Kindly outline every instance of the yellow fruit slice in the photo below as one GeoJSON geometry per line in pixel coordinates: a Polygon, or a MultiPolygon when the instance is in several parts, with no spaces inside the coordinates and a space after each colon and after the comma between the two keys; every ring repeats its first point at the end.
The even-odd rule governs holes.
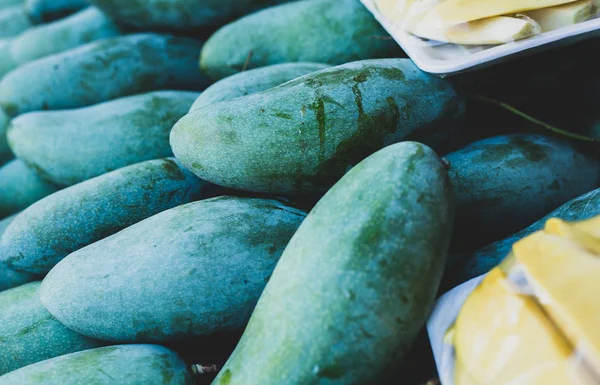
{"type": "Polygon", "coordinates": [[[600,217],[579,225],[567,224],[558,220],[550,221],[544,232],[534,234],[516,243],[513,248],[515,258],[521,265],[533,289],[547,313],[560,328],[574,346],[578,348],[597,373],[600,373],[600,300],[600,285],[598,279],[600,275],[600,255],[597,250],[600,239],[597,235],[600,230],[600,217]],[[591,228],[594,232],[588,232],[585,228],[591,228]]]}
{"type": "Polygon", "coordinates": [[[576,0],[478,0],[445,0],[431,10],[441,19],[450,24],[457,24],[496,16],[513,14],[575,2],[576,0]]]}
{"type": "MultiPolygon", "coordinates": [[[[572,354],[572,348],[559,334],[550,320],[548,320],[541,309],[532,298],[516,294],[505,276],[499,268],[494,268],[471,294],[463,306],[455,324],[454,343],[457,359],[463,363],[465,371],[469,373],[473,380],[481,384],[491,385],[496,384],[508,384],[536,368],[543,368],[554,371],[560,371],[569,360],[572,354]]],[[[551,383],[542,383],[538,385],[547,385],[551,383]]]]}
{"type": "Polygon", "coordinates": [[[429,13],[419,22],[415,25],[407,27],[407,31],[419,37],[444,42],[465,45],[490,45],[507,43],[523,39],[540,33],[540,27],[532,19],[522,18],[505,17],[501,16],[484,19],[448,27],[444,27],[439,21],[434,14],[429,13]]]}
{"type": "Polygon", "coordinates": [[[525,12],[524,14],[537,22],[540,26],[543,32],[557,29],[572,25],[591,19],[596,14],[596,8],[592,0],[584,0],[576,2],[548,8],[541,9],[525,12]]]}

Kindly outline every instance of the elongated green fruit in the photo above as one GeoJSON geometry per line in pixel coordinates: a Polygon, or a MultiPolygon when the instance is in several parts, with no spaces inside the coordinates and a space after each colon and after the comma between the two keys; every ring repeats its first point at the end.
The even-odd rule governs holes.
{"type": "Polygon", "coordinates": [[[16,5],[22,5],[24,2],[24,0],[0,0],[0,9],[3,8],[10,7],[16,5]]]}
{"type": "Polygon", "coordinates": [[[7,137],[7,129],[10,121],[2,109],[0,109],[0,166],[1,166],[14,157],[14,156],[8,144],[7,137]]]}
{"type": "Polygon", "coordinates": [[[172,156],[169,140],[169,134],[173,125],[189,110],[190,106],[197,97],[197,93],[178,91],[160,91],[118,99],[81,109],[27,113],[12,120],[8,135],[11,147],[19,157],[35,167],[48,180],[60,186],[69,186],[117,169],[146,160],[172,156]]]}
{"type": "Polygon", "coordinates": [[[227,100],[260,92],[277,86],[306,74],[327,68],[328,65],[316,63],[284,63],[246,71],[226,78],[212,85],[202,92],[190,109],[192,111],[220,101],[227,100]]]}
{"type": "Polygon", "coordinates": [[[535,223],[511,236],[491,244],[478,250],[471,256],[465,259],[447,272],[445,279],[445,289],[449,289],[470,279],[486,273],[495,267],[506,258],[515,242],[543,228],[547,220],[551,218],[559,218],[568,221],[578,221],[588,219],[600,215],[600,189],[595,189],[572,200],[566,203],[535,223]]]}
{"type": "Polygon", "coordinates": [[[0,9],[0,38],[12,37],[24,31],[33,25],[32,20],[29,18],[21,5],[12,6],[0,9]]]}
{"type": "MultiPolygon", "coordinates": [[[[35,280],[36,278],[35,276],[27,274],[17,272],[11,269],[4,263],[0,263],[0,292],[35,280]]],[[[7,228],[12,222],[16,217],[17,214],[13,215],[13,216],[0,220],[0,239],[7,228]]]]}
{"type": "Polygon", "coordinates": [[[375,19],[358,0],[303,0],[277,6],[247,16],[220,29],[206,42],[201,55],[201,68],[212,78],[217,80],[239,72],[246,68],[254,68],[289,62],[315,62],[336,65],[359,60],[403,56],[400,49],[375,19]]]}
{"type": "Polygon", "coordinates": [[[0,384],[5,385],[41,384],[46,385],[79,385],[83,384],[106,385],[191,385],[195,383],[184,362],[176,353],[164,347],[156,345],[117,345],[86,350],[54,358],[25,367],[0,377],[0,384]]]}
{"type": "Polygon", "coordinates": [[[19,66],[37,59],[80,46],[93,41],[120,35],[120,30],[112,21],[97,9],[93,7],[89,8],[64,19],[51,23],[30,28],[8,42],[6,47],[0,48],[0,59],[2,63],[0,67],[0,77],[19,66]]]}
{"type": "Polygon", "coordinates": [[[413,140],[435,145],[447,140],[464,114],[464,101],[448,81],[423,73],[408,59],[381,59],[355,62],[308,74],[262,93],[221,102],[193,111],[181,119],[173,128],[170,141],[174,153],[188,169],[205,179],[220,185],[249,191],[279,193],[302,193],[324,191],[332,185],[352,166],[386,145],[405,140],[413,140]]]}
{"type": "Polygon", "coordinates": [[[388,372],[401,362],[427,319],[441,278],[452,230],[454,207],[451,182],[441,161],[431,149],[419,143],[407,142],[390,146],[374,154],[349,171],[315,206],[287,246],[252,316],[240,342],[215,381],[214,385],[239,384],[251,385],[308,384],[338,384],[357,385],[382,383],[388,372]]]}
{"type": "MultiPolygon", "coordinates": [[[[40,302],[39,297],[40,281],[29,283],[0,293],[0,354],[0,374],[4,374],[22,367],[51,358],[78,351],[93,348],[101,345],[101,343],[83,336],[68,329],[50,315],[40,302]]],[[[5,383],[0,379],[0,384],[5,383]]]]}
{"type": "Polygon", "coordinates": [[[131,342],[166,342],[242,331],[283,250],[306,216],[304,212],[286,206],[273,200],[227,197],[219,197],[173,208],[134,225],[114,235],[71,254],[57,265],[44,279],[40,297],[45,307],[66,326],[83,334],[104,340],[131,342]]]}
{"type": "Polygon", "coordinates": [[[165,210],[204,197],[210,186],[184,169],[172,157],[144,162],[119,169],[60,191],[38,202],[21,213],[8,228],[0,240],[0,258],[15,270],[34,274],[46,274],[53,266],[70,253],[115,233],[137,222],[165,210]]]}
{"type": "Polygon", "coordinates": [[[289,0],[158,0],[89,0],[121,24],[144,30],[182,30],[197,29],[205,27],[215,27],[255,11],[259,9],[290,1],[289,0]]]}
{"type": "Polygon", "coordinates": [[[600,186],[600,157],[571,143],[557,139],[539,135],[516,134],[489,138],[469,145],[444,157],[451,163],[449,173],[456,191],[457,203],[457,218],[454,232],[452,250],[457,251],[472,251],[491,242],[501,239],[525,227],[571,199],[600,186]]]}
{"type": "Polygon", "coordinates": [[[59,19],[83,9],[89,6],[89,2],[86,0],[25,0],[24,6],[26,14],[37,24],[52,21],[59,19]]]}
{"type": "Polygon", "coordinates": [[[42,179],[37,172],[29,167],[22,160],[14,160],[0,167],[0,219],[4,218],[26,208],[41,199],[59,190],[58,187],[42,179]]]}
{"type": "Polygon", "coordinates": [[[8,115],[13,116],[31,111],[64,109],[82,107],[133,94],[163,89],[201,90],[208,85],[208,79],[197,69],[196,56],[200,49],[202,43],[193,39],[154,34],[133,34],[89,43],[77,48],[43,58],[24,65],[7,74],[0,83],[0,105],[8,115]]]}

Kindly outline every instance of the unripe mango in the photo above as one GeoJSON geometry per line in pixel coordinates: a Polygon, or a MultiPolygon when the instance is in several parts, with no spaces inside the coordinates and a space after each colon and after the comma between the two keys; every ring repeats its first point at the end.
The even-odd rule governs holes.
{"type": "Polygon", "coordinates": [[[1,166],[8,161],[14,157],[14,156],[8,144],[7,137],[7,129],[10,121],[2,109],[0,109],[0,166],[1,166]]]}
{"type": "Polygon", "coordinates": [[[37,24],[52,21],[59,19],[83,9],[89,6],[89,2],[86,0],[25,0],[24,6],[27,16],[37,24]]]}
{"type": "Polygon", "coordinates": [[[247,69],[289,62],[313,62],[337,65],[353,61],[368,59],[404,56],[400,48],[371,14],[358,0],[303,0],[277,6],[249,15],[221,28],[208,39],[202,51],[200,63],[203,70],[215,81],[247,69]]]}
{"type": "Polygon", "coordinates": [[[159,91],[150,93],[126,97],[79,109],[28,113],[13,119],[8,134],[11,147],[19,157],[35,167],[46,179],[60,186],[69,186],[129,165],[148,160],[172,156],[169,140],[169,135],[172,127],[189,109],[194,100],[198,97],[197,93],[178,91],[159,91]]]}
{"type": "Polygon", "coordinates": [[[173,158],[167,158],[138,163],[89,180],[62,190],[38,202],[22,212],[7,229],[0,241],[0,258],[15,270],[35,274],[46,274],[56,263],[69,254],[83,247],[102,239],[146,218],[165,210],[203,197],[209,189],[209,185],[184,169],[173,158]]]}
{"type": "Polygon", "coordinates": [[[49,314],[39,301],[39,289],[41,281],[29,283],[0,293],[0,354],[0,375],[40,361],[70,353],[99,346],[101,343],[78,334],[68,329],[49,314]]]}
{"type": "Polygon", "coordinates": [[[0,377],[0,384],[5,385],[41,384],[46,385],[81,385],[85,384],[104,385],[194,385],[195,383],[184,361],[174,352],[164,347],[156,345],[117,345],[86,350],[54,358],[25,367],[0,377]]]}
{"type": "Polygon", "coordinates": [[[415,140],[434,146],[444,142],[453,134],[453,129],[464,116],[464,100],[450,82],[421,72],[409,59],[381,59],[355,62],[311,73],[261,93],[220,102],[193,111],[181,119],[173,128],[170,141],[175,156],[189,169],[202,178],[222,186],[257,192],[282,193],[307,193],[325,191],[345,174],[347,169],[386,145],[405,140],[415,140]]]}
{"type": "Polygon", "coordinates": [[[165,89],[201,90],[210,83],[197,67],[196,56],[202,45],[199,41],[183,37],[153,34],[135,34],[100,40],[67,51],[30,62],[8,73],[0,83],[0,105],[10,117],[31,111],[64,109],[84,107],[124,96],[156,90],[165,89]]]}
{"type": "Polygon", "coordinates": [[[26,208],[37,201],[59,190],[57,186],[48,182],[41,178],[37,172],[29,167],[22,160],[14,160],[0,167],[0,219],[4,218],[26,208]]]}
{"type": "Polygon", "coordinates": [[[10,7],[0,8],[0,38],[12,37],[24,31],[33,25],[32,22],[21,5],[15,5],[10,7]]]}
{"type": "Polygon", "coordinates": [[[366,385],[388,383],[385,376],[401,363],[429,316],[443,271],[452,229],[454,207],[451,182],[440,159],[430,148],[418,143],[406,142],[390,146],[372,155],[349,171],[315,206],[287,246],[253,313],[240,342],[213,384],[218,385],[236,384],[253,385],[308,384],[366,385]]]}
{"type": "MultiPolygon", "coordinates": [[[[17,272],[11,269],[4,263],[0,263],[0,292],[32,281],[36,280],[36,277],[32,275],[17,272]]],[[[13,215],[13,216],[0,220],[0,239],[2,235],[15,218],[17,214],[13,215]]]]}
{"type": "Polygon", "coordinates": [[[327,68],[327,65],[316,63],[284,63],[245,71],[238,74],[227,77],[215,83],[202,92],[189,110],[192,111],[217,102],[257,93],[277,86],[306,74],[327,68]]]}

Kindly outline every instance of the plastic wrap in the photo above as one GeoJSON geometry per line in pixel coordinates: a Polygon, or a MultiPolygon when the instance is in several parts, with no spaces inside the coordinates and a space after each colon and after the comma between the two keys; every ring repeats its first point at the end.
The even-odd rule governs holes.
{"type": "Polygon", "coordinates": [[[485,275],[460,286],[440,298],[428,324],[428,329],[437,365],[443,385],[600,385],[600,267],[600,217],[588,221],[568,223],[558,219],[549,219],[544,229],[525,238],[514,245],[511,253],[502,264],[485,275]]]}

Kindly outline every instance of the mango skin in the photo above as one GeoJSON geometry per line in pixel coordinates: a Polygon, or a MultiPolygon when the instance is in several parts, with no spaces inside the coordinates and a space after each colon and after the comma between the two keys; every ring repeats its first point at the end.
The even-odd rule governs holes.
{"type": "Polygon", "coordinates": [[[162,89],[189,90],[201,90],[209,84],[208,79],[198,70],[195,56],[202,46],[201,42],[188,38],[154,34],[134,34],[96,41],[73,49],[28,63],[8,73],[0,83],[0,105],[10,117],[32,111],[66,109],[83,107],[125,96],[162,89]]]}
{"type": "Polygon", "coordinates": [[[160,91],[122,98],[92,106],[73,110],[34,112],[22,115],[12,120],[8,134],[10,145],[18,157],[34,167],[47,180],[60,186],[70,186],[125,166],[148,160],[172,156],[172,152],[169,143],[169,135],[172,127],[188,110],[199,94],[185,91],[160,91]]]}
{"type": "Polygon", "coordinates": [[[445,156],[450,164],[449,173],[456,191],[457,207],[457,217],[453,237],[452,250],[458,252],[472,251],[489,243],[503,238],[525,227],[571,199],[600,186],[600,157],[569,142],[541,135],[517,134],[489,138],[476,142],[445,156]]]}
{"type": "Polygon", "coordinates": [[[0,38],[5,38],[14,36],[24,31],[33,25],[32,22],[29,18],[21,5],[16,5],[0,9],[0,38]]]}
{"type": "Polygon", "coordinates": [[[89,6],[89,2],[86,0],[25,0],[24,5],[25,12],[32,21],[37,24],[53,21],[62,18],[85,8],[89,6]]]}
{"type": "Polygon", "coordinates": [[[245,71],[238,74],[227,77],[215,83],[202,92],[190,109],[190,112],[217,102],[257,93],[280,85],[286,82],[309,73],[321,70],[329,67],[328,65],[317,63],[284,63],[245,71]]]}
{"type": "Polygon", "coordinates": [[[249,15],[223,27],[210,37],[202,50],[200,61],[201,68],[215,81],[242,71],[247,65],[248,69],[289,62],[315,62],[336,65],[359,60],[405,56],[399,46],[391,39],[381,37],[390,37],[359,0],[303,0],[277,6],[249,15]]]}
{"type": "MultiPolygon", "coordinates": [[[[78,334],[68,329],[55,319],[41,304],[38,296],[41,282],[36,281],[0,293],[0,343],[0,375],[34,363],[65,354],[101,346],[101,342],[93,340],[78,334]]],[[[0,378],[0,385],[4,383],[0,378]]]]}
{"type": "MultiPolygon", "coordinates": [[[[11,269],[4,263],[0,263],[0,292],[32,281],[36,280],[36,277],[32,275],[17,272],[11,269]]],[[[14,215],[1,220],[0,221],[0,239],[7,228],[12,222],[16,217],[17,214],[14,215]]]]}
{"type": "Polygon", "coordinates": [[[83,384],[106,385],[194,385],[194,381],[186,366],[185,362],[174,352],[164,347],[156,345],[120,345],[90,349],[54,358],[25,367],[0,377],[0,384],[5,385],[39,384],[50,385],[78,385],[83,384]]]}
{"type": "Polygon", "coordinates": [[[15,157],[14,156],[8,144],[7,135],[7,130],[10,120],[6,115],[3,110],[0,109],[0,166],[15,157]]]}
{"type": "Polygon", "coordinates": [[[36,171],[26,165],[23,161],[15,159],[0,167],[0,219],[4,218],[24,209],[43,198],[54,193],[60,188],[42,179],[36,171]]]}
{"type": "Polygon", "coordinates": [[[32,274],[45,274],[57,263],[69,254],[83,247],[102,239],[142,220],[167,209],[202,198],[210,189],[210,185],[199,179],[183,168],[172,158],[166,158],[138,163],[89,180],[60,191],[38,202],[22,212],[7,229],[0,241],[0,259],[15,270],[32,274]]]}
{"type": "Polygon", "coordinates": [[[180,206],[153,216],[112,236],[73,253],[59,263],[44,279],[40,297],[45,307],[66,326],[85,335],[109,341],[132,342],[168,342],[242,331],[260,295],[287,243],[305,218],[306,213],[286,206],[274,200],[227,197],[219,197],[180,206]]]}
{"type": "Polygon", "coordinates": [[[453,224],[453,210],[452,187],[445,168],[436,154],[420,143],[406,142],[390,146],[374,154],[350,170],[319,202],[309,214],[286,248],[253,313],[239,344],[212,385],[241,384],[249,385],[302,384],[380,384],[393,367],[400,364],[426,321],[433,304],[438,285],[441,279],[453,224]]]}
{"type": "Polygon", "coordinates": [[[542,229],[547,221],[552,218],[558,218],[568,221],[579,221],[593,218],[594,217],[600,215],[600,187],[571,200],[528,227],[506,238],[493,243],[478,250],[469,257],[463,259],[458,264],[448,271],[446,275],[444,289],[449,289],[475,277],[485,274],[502,262],[508,255],[512,248],[513,244],[527,236],[542,229]]]}
{"type": "Polygon", "coordinates": [[[221,186],[257,192],[282,193],[308,193],[325,191],[332,185],[352,166],[386,145],[405,140],[421,141],[429,145],[443,143],[452,132],[452,126],[464,116],[464,101],[449,82],[426,74],[418,69],[409,59],[380,59],[355,62],[311,73],[261,93],[212,104],[184,116],[172,129],[170,141],[174,154],[188,169],[205,179],[221,186]]]}
{"type": "Polygon", "coordinates": [[[26,63],[94,41],[121,35],[120,29],[107,17],[94,7],[90,7],[73,15],[55,22],[32,27],[7,42],[7,47],[0,48],[0,77],[17,67],[26,63]]]}
{"type": "Polygon", "coordinates": [[[126,1],[116,0],[89,0],[92,4],[96,5],[120,24],[143,30],[170,30],[183,31],[192,29],[213,28],[257,10],[263,8],[291,1],[289,0],[157,0],[130,0],[126,1]]]}
{"type": "Polygon", "coordinates": [[[0,9],[13,6],[15,5],[19,5],[23,4],[23,0],[0,0],[0,9]]]}

